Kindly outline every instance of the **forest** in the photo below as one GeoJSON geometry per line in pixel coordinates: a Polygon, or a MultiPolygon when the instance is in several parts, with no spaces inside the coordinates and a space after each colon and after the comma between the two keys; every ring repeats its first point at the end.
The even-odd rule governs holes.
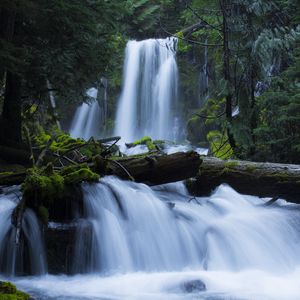
{"type": "Polygon", "coordinates": [[[109,299],[250,299],[299,299],[300,293],[296,280],[300,275],[300,218],[300,3],[296,0],[50,0],[0,0],[0,300],[109,299]],[[275,276],[281,286],[289,286],[278,293],[267,287],[275,284],[275,276]],[[228,286],[222,276],[228,276],[228,286]]]}

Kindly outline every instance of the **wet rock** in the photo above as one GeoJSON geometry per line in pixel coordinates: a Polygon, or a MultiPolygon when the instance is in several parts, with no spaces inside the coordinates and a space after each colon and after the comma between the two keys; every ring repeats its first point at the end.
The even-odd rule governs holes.
{"type": "Polygon", "coordinates": [[[48,266],[48,270],[50,274],[61,274],[59,273],[69,274],[71,273],[72,265],[72,258],[74,255],[76,236],[77,224],[62,224],[50,222],[48,227],[45,231],[46,252],[47,256],[48,266]]]}
{"type": "Polygon", "coordinates": [[[206,287],[205,283],[198,279],[193,280],[187,281],[182,284],[182,288],[184,292],[189,293],[194,293],[206,291],[206,287]]]}
{"type": "Polygon", "coordinates": [[[6,282],[0,281],[0,300],[35,300],[32,298],[27,294],[21,291],[17,290],[16,286],[9,282],[6,282]]]}

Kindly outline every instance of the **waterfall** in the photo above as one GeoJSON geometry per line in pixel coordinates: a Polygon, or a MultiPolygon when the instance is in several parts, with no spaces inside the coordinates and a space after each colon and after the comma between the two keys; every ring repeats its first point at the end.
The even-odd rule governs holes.
{"type": "Polygon", "coordinates": [[[80,272],[101,272],[105,274],[109,273],[145,271],[149,272],[162,271],[178,271],[186,268],[194,270],[225,271],[238,271],[248,269],[256,269],[267,270],[274,273],[287,272],[300,264],[300,237],[299,228],[300,222],[296,212],[277,208],[264,207],[262,200],[256,197],[240,195],[227,185],[220,186],[210,198],[192,198],[185,189],[183,183],[171,184],[155,188],[151,188],[143,184],[122,181],[113,177],[105,177],[98,185],[84,185],[84,206],[86,219],[78,233],[77,244],[77,256],[75,269],[80,272]],[[84,263],[81,258],[87,258],[84,263]]]}
{"type": "Polygon", "coordinates": [[[24,212],[22,224],[21,236],[23,236],[19,244],[16,244],[16,228],[12,225],[11,220],[13,211],[19,202],[19,198],[21,195],[19,188],[12,187],[4,189],[4,194],[0,194],[0,272],[9,275],[22,275],[26,273],[37,275],[46,273],[47,269],[46,265],[45,254],[42,238],[38,222],[36,217],[32,210],[28,209],[24,212]]]}
{"type": "Polygon", "coordinates": [[[106,129],[106,125],[108,105],[108,95],[107,93],[108,83],[106,78],[102,77],[100,80],[100,84],[96,90],[96,88],[92,88],[87,91],[88,96],[94,99],[89,103],[82,103],[77,109],[73,118],[70,129],[70,135],[75,138],[82,138],[87,141],[90,137],[99,138],[104,135],[106,129]]]}
{"type": "MultiPolygon", "coordinates": [[[[300,293],[299,279],[300,273],[300,232],[299,205],[287,203],[280,199],[270,206],[265,205],[268,200],[239,194],[227,185],[222,185],[209,197],[191,197],[182,182],[153,187],[139,183],[124,181],[110,176],[101,179],[98,184],[82,184],[84,198],[82,219],[77,220],[76,242],[74,252],[74,273],[81,273],[74,276],[56,275],[13,279],[19,288],[29,291],[37,300],[71,299],[75,300],[90,299],[106,299],[110,300],[137,299],[187,300],[198,299],[217,299],[298,300],[300,293]]],[[[0,200],[0,231],[1,242],[3,239],[3,232],[8,230],[10,213],[16,204],[11,200],[4,197],[4,202],[0,200]],[[6,211],[3,216],[3,203],[6,211]]],[[[38,238],[31,236],[32,241],[38,246],[38,238]]],[[[5,260],[11,260],[8,255],[5,260]]],[[[2,251],[0,259],[4,256],[2,251]]]]}
{"type": "Polygon", "coordinates": [[[129,41],[126,46],[124,70],[124,80],[123,87],[118,106],[116,120],[115,134],[121,136],[125,142],[131,142],[146,135],[150,136],[154,139],[163,139],[175,141],[178,138],[176,130],[174,130],[179,114],[177,105],[178,91],[178,71],[175,57],[176,53],[177,38],[168,38],[166,39],[151,39],[140,41],[129,41]]]}

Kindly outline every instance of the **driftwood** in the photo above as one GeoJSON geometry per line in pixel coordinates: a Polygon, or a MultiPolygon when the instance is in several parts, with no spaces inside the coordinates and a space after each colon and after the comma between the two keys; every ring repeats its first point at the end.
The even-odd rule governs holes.
{"type": "Polygon", "coordinates": [[[203,158],[203,162],[200,167],[200,172],[195,181],[190,184],[191,192],[196,195],[208,195],[219,185],[223,183],[227,183],[236,190],[241,193],[259,196],[262,197],[273,197],[274,201],[279,198],[283,198],[290,202],[296,203],[300,203],[300,165],[269,163],[261,163],[245,161],[231,160],[225,161],[215,158],[208,157],[203,158]]]}

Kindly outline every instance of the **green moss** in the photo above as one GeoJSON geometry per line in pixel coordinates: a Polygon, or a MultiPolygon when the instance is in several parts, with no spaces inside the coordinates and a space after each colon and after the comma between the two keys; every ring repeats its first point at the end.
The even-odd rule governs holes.
{"type": "Polygon", "coordinates": [[[0,293],[5,294],[15,294],[17,290],[15,286],[12,283],[8,282],[0,282],[0,293]]]}
{"type": "Polygon", "coordinates": [[[40,219],[45,225],[48,224],[49,214],[48,210],[45,206],[41,205],[40,207],[39,205],[38,211],[38,215],[40,219]]]}
{"type": "Polygon", "coordinates": [[[286,180],[292,177],[291,176],[288,172],[279,172],[281,173],[276,173],[272,175],[271,176],[271,177],[275,177],[279,180],[285,181],[286,180]]]}
{"type": "Polygon", "coordinates": [[[49,147],[50,151],[61,154],[64,154],[75,148],[78,148],[78,151],[83,155],[89,157],[101,152],[103,150],[101,144],[97,142],[88,143],[82,139],[78,138],[73,138],[68,134],[60,130],[56,129],[50,130],[50,133],[46,133],[41,127],[38,133],[33,139],[35,145],[42,149],[47,145],[48,141],[52,138],[52,141],[49,147]]]}
{"type": "Polygon", "coordinates": [[[180,53],[185,53],[189,51],[192,47],[192,46],[187,43],[183,38],[184,38],[184,34],[180,31],[176,33],[177,38],[178,36],[177,52],[180,53]]]}
{"type": "Polygon", "coordinates": [[[157,150],[156,149],[156,147],[154,143],[150,137],[149,136],[145,136],[139,140],[134,141],[132,144],[133,146],[142,145],[146,145],[149,151],[157,150]]]}
{"type": "Polygon", "coordinates": [[[221,173],[222,174],[226,174],[230,172],[230,168],[226,167],[224,167],[221,173]]]}
{"type": "Polygon", "coordinates": [[[93,172],[88,168],[82,168],[78,170],[70,173],[64,176],[65,183],[68,184],[76,184],[85,181],[91,182],[95,182],[99,181],[100,177],[99,175],[93,172]]]}
{"type": "Polygon", "coordinates": [[[153,140],[149,141],[146,143],[146,144],[149,151],[151,151],[156,150],[156,146],[155,145],[152,141],[153,140]]]}
{"type": "Polygon", "coordinates": [[[251,172],[253,172],[257,169],[255,165],[249,165],[246,167],[246,171],[251,172]]]}
{"type": "Polygon", "coordinates": [[[0,172],[0,177],[3,177],[14,174],[13,172],[0,172]]]}
{"type": "Polygon", "coordinates": [[[134,146],[141,145],[146,145],[148,141],[149,142],[152,142],[152,140],[149,136],[145,136],[143,137],[139,140],[134,141],[133,144],[134,146]]]}
{"type": "Polygon", "coordinates": [[[16,289],[16,287],[12,284],[8,282],[1,282],[0,280],[0,300],[29,300],[30,298],[31,297],[27,294],[16,289]]]}
{"type": "Polygon", "coordinates": [[[231,168],[239,165],[238,162],[234,161],[227,161],[227,163],[226,161],[224,165],[226,166],[224,167],[231,168]]]}
{"type": "Polygon", "coordinates": [[[27,197],[31,197],[37,195],[42,199],[44,203],[51,203],[55,197],[59,194],[63,192],[64,186],[64,179],[59,173],[54,173],[50,176],[46,176],[42,173],[42,169],[33,168],[28,170],[28,173],[26,178],[22,185],[23,194],[27,197]]]}

